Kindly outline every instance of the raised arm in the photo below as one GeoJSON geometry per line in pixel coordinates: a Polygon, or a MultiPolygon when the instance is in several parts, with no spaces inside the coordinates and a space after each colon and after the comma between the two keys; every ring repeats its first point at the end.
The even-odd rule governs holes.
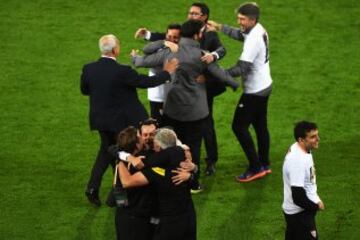
{"type": "Polygon", "coordinates": [[[126,71],[126,75],[122,75],[123,82],[128,85],[141,88],[145,88],[154,87],[169,81],[171,80],[171,78],[170,74],[175,72],[176,69],[178,65],[178,60],[174,58],[164,63],[163,71],[153,76],[148,76],[141,74],[139,74],[134,70],[129,67],[129,71],[126,71]]]}
{"type": "Polygon", "coordinates": [[[141,56],[132,53],[132,60],[133,64],[137,67],[143,67],[150,68],[155,67],[162,66],[167,56],[169,55],[170,51],[169,49],[165,49],[161,51],[159,51],[157,52],[149,55],[141,56]]]}
{"type": "Polygon", "coordinates": [[[240,28],[237,28],[226,25],[221,24],[211,20],[209,20],[207,24],[209,29],[215,31],[220,31],[224,33],[226,35],[236,40],[244,41],[244,35],[240,28]]]}
{"type": "Polygon", "coordinates": [[[152,54],[156,52],[160,49],[165,47],[164,42],[164,40],[160,40],[152,42],[151,42],[145,45],[143,49],[143,53],[146,55],[152,54]]]}
{"type": "Polygon", "coordinates": [[[221,31],[226,35],[236,40],[243,41],[244,41],[244,35],[240,28],[237,28],[226,25],[222,25],[221,31]]]}

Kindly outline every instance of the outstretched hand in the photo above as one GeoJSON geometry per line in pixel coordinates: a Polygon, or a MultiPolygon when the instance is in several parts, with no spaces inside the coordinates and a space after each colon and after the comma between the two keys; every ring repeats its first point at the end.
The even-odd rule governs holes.
{"type": "Polygon", "coordinates": [[[130,55],[132,56],[130,57],[134,57],[138,56],[138,54],[139,50],[135,49],[132,49],[130,55]]]}
{"type": "Polygon", "coordinates": [[[145,28],[139,28],[135,33],[134,37],[135,39],[142,38],[144,39],[147,31],[149,30],[145,28]]]}
{"type": "Polygon", "coordinates": [[[222,29],[222,24],[220,24],[214,21],[210,20],[207,23],[207,29],[210,31],[218,31],[222,29]]]}

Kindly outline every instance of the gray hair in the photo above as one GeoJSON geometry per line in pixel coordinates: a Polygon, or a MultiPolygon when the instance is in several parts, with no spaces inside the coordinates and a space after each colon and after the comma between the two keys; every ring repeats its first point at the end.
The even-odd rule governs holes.
{"type": "Polygon", "coordinates": [[[119,44],[119,41],[116,36],[112,34],[102,36],[99,40],[99,48],[101,53],[106,55],[107,54],[111,53],[114,48],[119,44]]]}
{"type": "Polygon", "coordinates": [[[176,134],[173,130],[166,128],[162,128],[158,129],[154,138],[154,142],[155,141],[160,145],[161,149],[164,149],[178,145],[177,144],[177,138],[176,134]]]}

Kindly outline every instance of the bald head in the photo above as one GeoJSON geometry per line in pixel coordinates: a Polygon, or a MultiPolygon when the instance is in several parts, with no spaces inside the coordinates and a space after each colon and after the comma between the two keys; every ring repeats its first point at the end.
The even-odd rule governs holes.
{"type": "Polygon", "coordinates": [[[110,35],[105,35],[100,38],[99,41],[99,48],[102,55],[110,56],[112,57],[116,57],[119,55],[120,51],[120,43],[117,37],[112,34],[108,34],[110,35]]]}

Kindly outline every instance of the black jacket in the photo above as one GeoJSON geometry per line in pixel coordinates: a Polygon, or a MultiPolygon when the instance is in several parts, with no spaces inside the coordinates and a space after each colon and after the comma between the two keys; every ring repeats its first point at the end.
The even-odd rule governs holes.
{"type": "Polygon", "coordinates": [[[153,87],[165,83],[166,80],[170,80],[170,74],[164,71],[155,76],[151,77],[139,74],[129,66],[120,64],[114,60],[109,58],[100,58],[98,61],[87,64],[83,67],[81,78],[81,92],[85,95],[89,95],[90,107],[89,117],[90,121],[90,129],[95,130],[118,132],[130,125],[137,126],[139,122],[147,118],[148,115],[143,105],[139,100],[136,89],[137,87],[144,88],[153,87]]]}

